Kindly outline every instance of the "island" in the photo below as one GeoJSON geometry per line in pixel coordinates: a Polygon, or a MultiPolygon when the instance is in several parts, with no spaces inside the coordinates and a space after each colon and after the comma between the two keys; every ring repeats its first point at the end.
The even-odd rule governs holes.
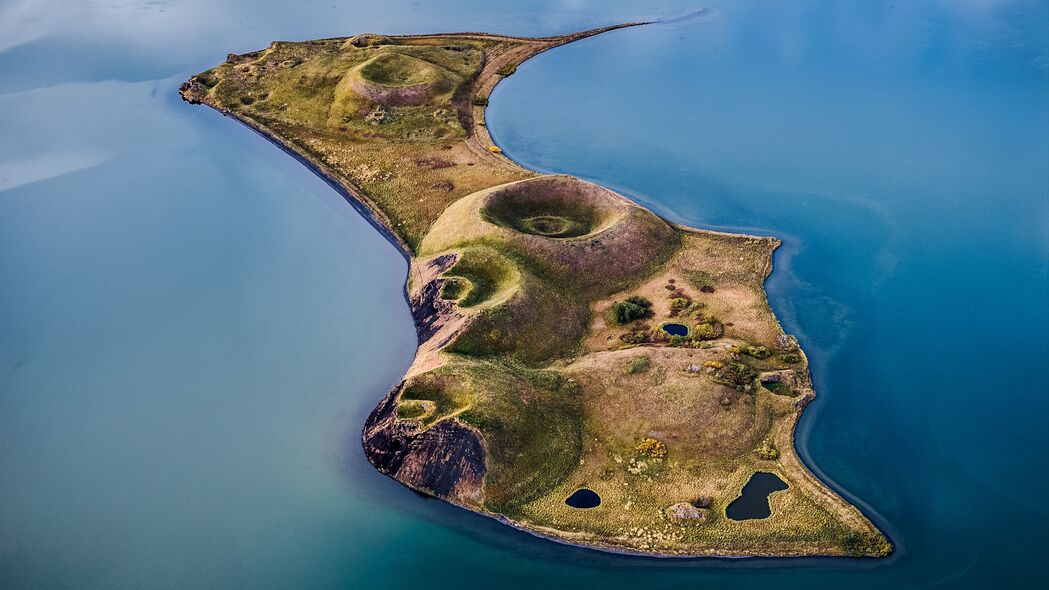
{"type": "Polygon", "coordinates": [[[785,333],[767,303],[764,287],[778,239],[703,230],[673,224],[610,189],[570,176],[537,174],[512,162],[493,141],[485,125],[485,109],[494,86],[530,57],[563,44],[643,23],[629,23],[560,36],[529,38],[480,33],[387,36],[376,33],[301,42],[274,42],[263,50],[236,56],[182,84],[180,94],[191,103],[208,105],[254,129],[323,177],[400,249],[410,263],[405,292],[418,330],[418,353],[401,382],[380,401],[362,429],[363,450],[372,465],[408,487],[545,538],[599,550],[657,556],[887,556],[893,545],[863,513],[814,475],[795,451],[794,434],[799,417],[814,395],[806,356],[795,338],[785,333]]]}

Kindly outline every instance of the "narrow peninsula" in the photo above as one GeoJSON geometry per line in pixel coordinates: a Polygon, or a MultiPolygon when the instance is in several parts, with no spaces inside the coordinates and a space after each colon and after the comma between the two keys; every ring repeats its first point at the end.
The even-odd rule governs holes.
{"type": "Polygon", "coordinates": [[[524,38],[478,33],[393,36],[370,34],[302,42],[275,42],[262,51],[229,56],[223,64],[192,77],[179,89],[184,100],[210,106],[260,132],[325,178],[402,250],[410,264],[406,292],[418,329],[419,351],[402,382],[382,399],[367,421],[362,436],[365,453],[375,468],[412,488],[540,536],[594,549],[660,556],[885,556],[893,547],[865,515],[813,475],[796,454],[793,437],[798,418],[814,396],[806,357],[795,338],[784,333],[768,304],[764,289],[777,239],[700,230],[672,224],[611,190],[570,176],[537,174],[513,163],[493,142],[485,126],[485,108],[492,89],[527,59],[551,48],[639,23],[630,23],[561,36],[524,38]]]}

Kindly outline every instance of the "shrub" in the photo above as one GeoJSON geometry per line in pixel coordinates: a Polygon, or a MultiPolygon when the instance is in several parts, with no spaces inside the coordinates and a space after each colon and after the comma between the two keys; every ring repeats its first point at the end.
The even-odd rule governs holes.
{"type": "Polygon", "coordinates": [[[630,344],[642,344],[650,341],[651,337],[649,330],[643,329],[635,329],[621,335],[620,338],[623,342],[630,344]]]}
{"type": "Polygon", "coordinates": [[[719,331],[712,323],[702,323],[694,326],[692,333],[693,337],[697,339],[703,340],[716,339],[719,335],[719,331]]]}
{"type": "Polygon", "coordinates": [[[623,302],[617,301],[612,304],[612,317],[617,324],[625,324],[644,317],[648,314],[652,303],[648,300],[638,296],[630,296],[623,302]]]}
{"type": "Polygon", "coordinates": [[[763,346],[747,346],[742,352],[752,357],[759,359],[767,359],[772,354],[767,347],[763,346]]]}
{"type": "Polygon", "coordinates": [[[801,358],[799,354],[793,352],[789,352],[782,355],[782,360],[787,363],[795,364],[801,361],[801,358]]]}
{"type": "Polygon", "coordinates": [[[648,342],[657,343],[668,343],[670,340],[670,335],[661,327],[653,329],[649,329],[648,338],[648,342]]]}
{"type": "Polygon", "coordinates": [[[483,107],[489,105],[489,98],[482,96],[477,96],[472,100],[472,104],[476,106],[481,106],[483,107]]]}
{"type": "Polygon", "coordinates": [[[654,457],[664,457],[667,453],[667,449],[665,445],[656,439],[648,437],[643,439],[636,445],[635,449],[638,453],[654,457]]]}
{"type": "Polygon", "coordinates": [[[705,303],[692,301],[689,304],[683,313],[696,317],[704,322],[708,322],[712,319],[706,316],[710,314],[704,314],[701,310],[705,307],[705,303]]]}
{"type": "Polygon", "coordinates": [[[638,356],[632,358],[627,361],[625,369],[626,373],[631,375],[643,373],[651,367],[651,361],[649,357],[645,356],[638,356]]]}
{"type": "Polygon", "coordinates": [[[680,311],[688,307],[690,302],[687,298],[682,297],[678,297],[670,300],[670,306],[671,310],[676,311],[680,311]]]}
{"type": "Polygon", "coordinates": [[[741,391],[746,387],[750,386],[756,377],[756,372],[748,365],[744,363],[736,362],[727,364],[720,369],[716,369],[714,373],[714,378],[741,391]]]}
{"type": "Polygon", "coordinates": [[[775,460],[779,458],[780,454],[773,441],[767,437],[756,450],[757,455],[762,459],[767,460],[775,460]]]}
{"type": "Polygon", "coordinates": [[[517,66],[513,64],[501,68],[497,72],[497,74],[503,77],[507,77],[514,74],[516,72],[517,66]]]}
{"type": "Polygon", "coordinates": [[[691,342],[690,338],[686,336],[672,335],[669,339],[670,346],[680,346],[687,343],[691,342]]]}

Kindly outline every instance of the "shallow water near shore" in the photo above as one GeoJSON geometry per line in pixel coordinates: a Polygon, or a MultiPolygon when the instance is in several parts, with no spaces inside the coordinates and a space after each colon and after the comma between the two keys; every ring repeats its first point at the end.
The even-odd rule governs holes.
{"type": "Polygon", "coordinates": [[[1039,587],[1049,583],[1047,402],[1049,206],[1049,11],[1043,2],[945,2],[916,7],[884,2],[722,3],[709,13],[677,23],[624,30],[545,53],[520,67],[492,95],[488,127],[508,156],[534,169],[575,174],[621,191],[676,222],[779,236],[783,241],[768,286],[771,305],[810,356],[818,395],[799,425],[798,449],[817,472],[858,504],[894,538],[899,550],[890,560],[659,560],[601,554],[548,542],[415,494],[371,469],[357,441],[362,420],[408,367],[416,341],[403,294],[405,260],[324,182],[241,124],[177,99],[178,83],[233,53],[259,49],[275,39],[308,39],[373,31],[399,33],[469,30],[541,35],[692,12],[692,3],[400,2],[311,6],[266,1],[86,3],[15,0],[0,7],[0,481],[0,586],[5,588],[266,587],[454,587],[485,582],[508,586],[699,587],[1039,587]]]}

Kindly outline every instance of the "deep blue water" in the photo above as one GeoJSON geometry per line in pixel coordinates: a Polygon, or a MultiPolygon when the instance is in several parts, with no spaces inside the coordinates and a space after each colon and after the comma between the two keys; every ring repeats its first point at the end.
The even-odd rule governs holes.
{"type": "Polygon", "coordinates": [[[595,492],[586,488],[581,488],[572,493],[565,501],[566,504],[574,508],[585,509],[593,508],[600,505],[600,496],[595,492]]]}
{"type": "Polygon", "coordinates": [[[689,332],[688,327],[682,324],[674,323],[669,323],[662,325],[662,329],[668,334],[675,336],[687,336],[689,332]]]}
{"type": "Polygon", "coordinates": [[[775,235],[784,240],[768,287],[771,304],[809,353],[819,394],[802,419],[798,448],[818,472],[863,507],[899,546],[890,560],[664,561],[604,555],[545,542],[409,492],[368,467],[356,441],[362,419],[411,361],[415,335],[401,294],[406,266],[398,253],[318,178],[240,125],[177,99],[176,88],[186,76],[275,39],[305,39],[374,31],[404,33],[478,29],[540,36],[626,20],[682,15],[696,6],[685,2],[482,2],[478,0],[311,3],[273,2],[8,0],[0,4],[0,587],[454,587],[483,582],[525,587],[974,587],[1044,587],[1049,581],[1049,401],[1049,227],[1049,9],[1043,1],[842,2],[723,2],[707,18],[617,32],[546,53],[525,65],[494,92],[487,122],[509,156],[540,170],[572,173],[619,189],[677,222],[775,235]]]}

